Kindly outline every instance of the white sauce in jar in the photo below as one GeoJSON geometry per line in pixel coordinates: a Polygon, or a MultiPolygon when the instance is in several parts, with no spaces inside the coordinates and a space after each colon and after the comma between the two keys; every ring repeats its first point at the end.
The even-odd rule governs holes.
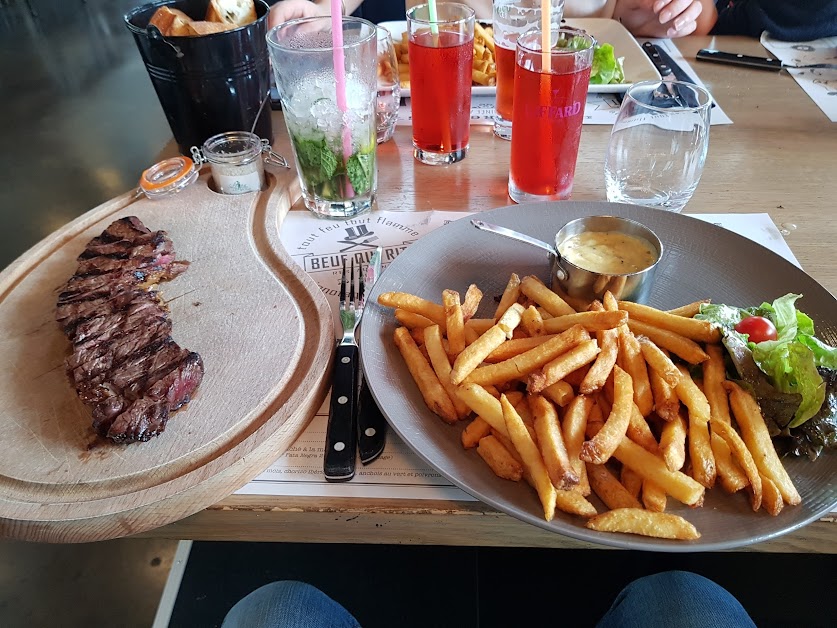
{"type": "Polygon", "coordinates": [[[657,260],[657,253],[654,247],[643,238],[616,231],[597,232],[587,231],[571,237],[560,244],[559,251],[567,261],[588,271],[608,275],[628,274],[641,271],[653,265],[657,260]]]}

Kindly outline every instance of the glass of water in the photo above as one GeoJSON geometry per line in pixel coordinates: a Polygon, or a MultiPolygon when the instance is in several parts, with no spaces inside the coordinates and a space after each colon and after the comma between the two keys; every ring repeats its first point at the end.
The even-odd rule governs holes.
{"type": "Polygon", "coordinates": [[[384,28],[377,27],[377,53],[378,57],[377,76],[376,132],[378,144],[385,142],[392,138],[396,125],[400,100],[400,83],[397,57],[390,32],[384,28]]]}
{"type": "Polygon", "coordinates": [[[689,83],[674,81],[645,81],[633,85],[626,93],[617,119],[612,130],[605,162],[605,176],[607,199],[613,202],[623,202],[680,212],[693,195],[701,177],[708,149],[712,97],[705,88],[689,83]]]}

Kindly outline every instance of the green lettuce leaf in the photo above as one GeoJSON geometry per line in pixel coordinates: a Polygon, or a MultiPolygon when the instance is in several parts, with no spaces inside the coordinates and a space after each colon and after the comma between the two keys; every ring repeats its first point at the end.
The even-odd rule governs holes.
{"type": "Polygon", "coordinates": [[[622,65],[623,58],[616,58],[613,46],[606,43],[597,46],[594,51],[590,80],[590,84],[603,84],[620,83],[624,81],[624,73],[622,65]]]}
{"type": "Polygon", "coordinates": [[[784,342],[772,341],[753,345],[753,356],[760,369],[768,375],[778,390],[788,393],[799,393],[802,397],[802,401],[789,425],[793,429],[817,414],[825,399],[826,388],[825,383],[816,368],[813,352],[803,344],[796,342],[784,342]]]}

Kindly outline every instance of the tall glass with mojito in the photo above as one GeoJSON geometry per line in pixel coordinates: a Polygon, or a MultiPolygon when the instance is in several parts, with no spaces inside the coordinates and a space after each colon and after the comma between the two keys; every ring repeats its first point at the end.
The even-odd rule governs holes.
{"type": "Polygon", "coordinates": [[[276,80],[306,205],[312,212],[327,217],[342,218],[354,216],[370,209],[374,202],[377,186],[376,147],[377,39],[375,26],[365,20],[348,17],[342,18],[343,46],[337,51],[333,48],[330,17],[293,20],[276,27],[267,36],[276,80]],[[342,55],[342,64],[338,62],[338,55],[342,55]]]}

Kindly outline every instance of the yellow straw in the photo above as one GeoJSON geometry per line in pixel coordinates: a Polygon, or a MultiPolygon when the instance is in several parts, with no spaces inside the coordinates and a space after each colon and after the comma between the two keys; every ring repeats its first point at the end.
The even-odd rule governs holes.
{"type": "Polygon", "coordinates": [[[551,56],[550,52],[551,46],[551,23],[550,0],[542,0],[541,5],[542,12],[541,19],[542,41],[542,73],[551,73],[551,56]]]}

